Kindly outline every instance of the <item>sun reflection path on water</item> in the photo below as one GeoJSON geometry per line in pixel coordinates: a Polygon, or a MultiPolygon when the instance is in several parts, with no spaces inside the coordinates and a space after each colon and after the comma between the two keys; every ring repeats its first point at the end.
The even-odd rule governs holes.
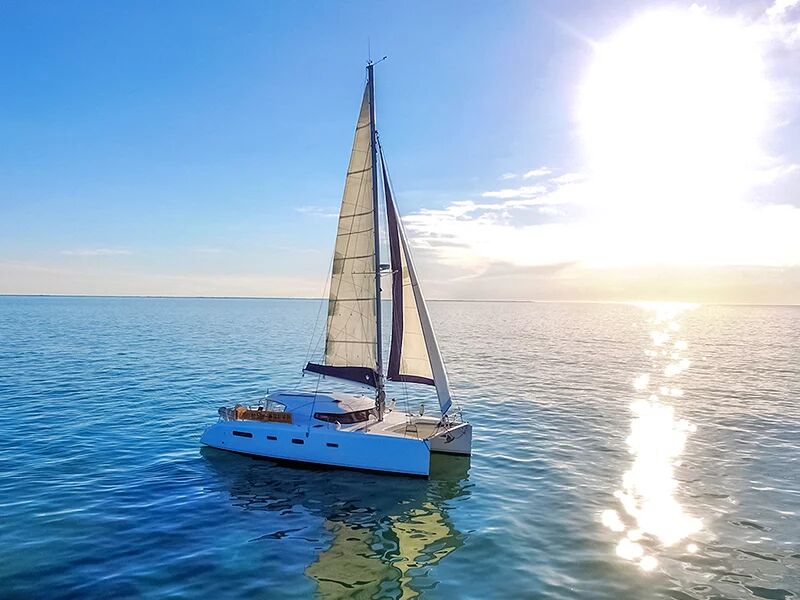
{"type": "MultiPolygon", "coordinates": [[[[632,413],[631,431],[625,442],[634,461],[622,477],[622,487],[613,494],[619,503],[619,508],[604,510],[601,514],[601,522],[613,532],[621,534],[615,549],[618,556],[637,563],[644,571],[651,571],[659,565],[655,554],[656,548],[674,546],[703,527],[701,520],[687,514],[675,496],[677,485],[674,475],[674,468],[679,465],[688,435],[695,432],[696,426],[676,416],[674,408],[668,401],[684,395],[675,378],[690,367],[690,361],[684,354],[688,348],[687,342],[679,338],[680,325],[677,318],[694,305],[670,303],[649,303],[640,306],[651,313],[651,345],[644,352],[652,361],[651,373],[640,374],[633,379],[634,399],[629,407],[632,413]]],[[[689,543],[685,549],[689,552],[696,552],[696,545],[689,543]]]]}

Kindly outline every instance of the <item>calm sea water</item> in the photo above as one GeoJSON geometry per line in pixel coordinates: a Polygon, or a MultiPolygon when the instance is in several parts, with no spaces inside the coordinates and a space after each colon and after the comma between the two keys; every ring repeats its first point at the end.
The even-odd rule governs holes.
{"type": "MultiPolygon", "coordinates": [[[[800,592],[800,309],[787,307],[694,307],[581,304],[432,303],[431,309],[460,405],[476,429],[473,458],[435,460],[430,481],[342,471],[301,469],[200,448],[199,436],[220,405],[255,400],[269,389],[315,386],[316,378],[299,379],[320,303],[296,300],[61,298],[0,297],[0,597],[138,598],[143,597],[270,598],[312,597],[469,598],[795,598],[800,592]]],[[[399,404],[435,406],[428,390],[392,388],[399,404]]]]}

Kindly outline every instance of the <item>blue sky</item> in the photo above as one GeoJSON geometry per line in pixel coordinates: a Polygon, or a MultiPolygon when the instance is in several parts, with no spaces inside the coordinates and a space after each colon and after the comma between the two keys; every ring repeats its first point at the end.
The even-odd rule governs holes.
{"type": "MultiPolygon", "coordinates": [[[[338,207],[370,41],[373,57],[390,56],[377,70],[379,127],[401,206],[433,298],[632,299],[657,295],[699,299],[750,299],[725,278],[770,281],[768,293],[755,300],[798,301],[797,265],[790,240],[765,257],[666,264],[659,255],[641,265],[611,260],[591,265],[592,251],[544,253],[535,240],[565,239],[547,225],[579,224],[568,233],[602,237],[604,221],[583,219],[590,210],[582,199],[557,200],[561,196],[586,197],[591,163],[578,113],[580,93],[600,44],[643,13],[639,2],[455,2],[165,2],[161,3],[49,2],[4,2],[0,8],[0,251],[0,293],[166,294],[171,295],[320,295],[329,264],[338,207]],[[720,285],[653,289],[647,282],[667,268],[685,281],[718,276],[720,285]],[[484,251],[510,234],[524,240],[503,255],[484,251]],[[447,229],[446,239],[435,236],[438,227],[447,229]],[[483,207],[462,211],[466,202],[483,207]]],[[[756,169],[770,184],[747,188],[748,203],[797,206],[797,130],[795,94],[795,6],[788,5],[774,18],[775,4],[716,4],[703,9],[711,19],[734,18],[746,28],[762,27],[772,38],[764,45],[770,81],[777,81],[785,98],[764,127],[764,157],[756,169]]],[[[784,218],[765,217],[767,222],[800,223],[791,208],[784,218]]],[[[669,11],[690,11],[689,3],[669,3],[669,11]]]]}

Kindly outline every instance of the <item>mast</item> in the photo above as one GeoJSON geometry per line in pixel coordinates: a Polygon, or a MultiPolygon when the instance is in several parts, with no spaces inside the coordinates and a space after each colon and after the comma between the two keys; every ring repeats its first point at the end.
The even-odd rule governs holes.
{"type": "Polygon", "coordinates": [[[370,143],[372,178],[372,188],[374,231],[374,246],[375,250],[374,261],[376,293],[376,302],[375,307],[377,336],[376,343],[376,364],[377,368],[376,395],[376,406],[378,413],[378,418],[382,421],[385,402],[382,351],[381,284],[380,255],[380,240],[378,190],[377,154],[376,147],[375,108],[373,64],[370,60],[367,66],[369,97],[370,123],[370,143]]]}

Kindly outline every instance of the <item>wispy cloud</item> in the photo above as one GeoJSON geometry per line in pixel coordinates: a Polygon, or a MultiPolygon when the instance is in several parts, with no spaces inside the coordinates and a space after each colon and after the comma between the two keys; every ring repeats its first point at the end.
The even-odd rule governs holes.
{"type": "Polygon", "coordinates": [[[582,181],[586,179],[586,175],[582,173],[578,172],[572,172],[549,179],[551,183],[562,185],[560,184],[567,184],[582,181]]]}
{"type": "Polygon", "coordinates": [[[337,210],[329,207],[325,207],[314,205],[306,205],[295,208],[295,210],[300,213],[316,217],[333,218],[338,216],[337,210]]]}
{"type": "Polygon", "coordinates": [[[547,189],[543,186],[521,186],[523,187],[511,188],[506,188],[499,190],[482,192],[481,196],[485,198],[496,198],[500,199],[521,198],[530,198],[544,193],[547,189]]]}
{"type": "Polygon", "coordinates": [[[766,167],[762,170],[758,171],[753,174],[753,182],[760,185],[766,185],[774,183],[787,176],[796,173],[800,173],[800,165],[793,163],[789,163],[787,164],[778,164],[766,167]]]}
{"type": "Polygon", "coordinates": [[[542,167],[535,169],[529,171],[523,174],[523,178],[527,179],[535,177],[542,177],[548,175],[552,172],[551,169],[543,165],[542,167]]]}
{"type": "Polygon", "coordinates": [[[130,255],[133,253],[129,250],[123,249],[101,248],[84,248],[80,249],[74,249],[62,250],[60,254],[68,256],[91,257],[115,256],[130,255]]]}
{"type": "Polygon", "coordinates": [[[505,172],[497,178],[502,181],[507,181],[519,178],[526,179],[541,177],[551,174],[552,171],[549,167],[544,166],[526,172],[521,175],[513,172],[505,172]]]}

